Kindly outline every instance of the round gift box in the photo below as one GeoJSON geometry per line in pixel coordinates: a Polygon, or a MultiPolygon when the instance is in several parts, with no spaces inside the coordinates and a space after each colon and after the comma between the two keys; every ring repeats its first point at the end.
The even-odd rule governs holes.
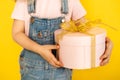
{"type": "Polygon", "coordinates": [[[55,31],[55,38],[56,44],[57,42],[60,46],[60,49],[58,51],[59,60],[63,63],[64,67],[72,69],[87,69],[95,67],[98,67],[100,63],[100,59],[99,59],[102,54],[104,53],[105,47],[105,43],[106,31],[104,29],[97,27],[91,29],[85,33],[75,32],[71,32],[65,33],[63,36],[64,30],[60,29],[55,31]],[[61,39],[58,39],[58,36],[61,36],[62,35],[61,39]]]}

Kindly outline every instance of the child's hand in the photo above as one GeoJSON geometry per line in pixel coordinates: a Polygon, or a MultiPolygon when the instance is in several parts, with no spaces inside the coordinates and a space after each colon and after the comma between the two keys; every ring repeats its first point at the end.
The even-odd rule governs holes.
{"type": "Polygon", "coordinates": [[[57,45],[43,45],[42,48],[43,49],[41,55],[42,57],[52,65],[56,67],[62,67],[62,63],[58,61],[52,53],[51,50],[54,49],[59,49],[59,46],[57,45]]]}
{"type": "Polygon", "coordinates": [[[107,37],[106,38],[106,48],[104,54],[100,57],[101,61],[100,65],[102,66],[108,63],[110,58],[111,52],[112,52],[113,44],[111,40],[107,37]]]}

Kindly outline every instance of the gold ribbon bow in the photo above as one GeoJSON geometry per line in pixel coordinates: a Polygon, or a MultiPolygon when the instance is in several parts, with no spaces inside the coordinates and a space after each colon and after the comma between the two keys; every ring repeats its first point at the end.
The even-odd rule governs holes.
{"type": "Polygon", "coordinates": [[[117,31],[119,29],[117,29],[112,26],[102,22],[101,19],[97,19],[92,21],[90,20],[85,22],[79,21],[81,20],[73,21],[65,22],[61,24],[61,28],[64,30],[72,32],[81,32],[85,33],[86,32],[90,29],[99,24],[105,25],[106,26],[112,29],[117,31]],[[78,26],[75,24],[80,24],[78,26]]]}

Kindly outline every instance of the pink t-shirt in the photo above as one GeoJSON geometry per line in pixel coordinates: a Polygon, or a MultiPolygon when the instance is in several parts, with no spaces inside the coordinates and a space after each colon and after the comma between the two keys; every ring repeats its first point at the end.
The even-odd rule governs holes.
{"type": "MultiPolygon", "coordinates": [[[[61,12],[61,0],[37,0],[36,7],[36,13],[33,13],[30,15],[35,16],[41,18],[53,18],[60,17],[62,15],[61,12]]],[[[12,19],[24,20],[25,22],[25,32],[28,36],[29,30],[29,26],[30,14],[28,14],[27,5],[27,0],[17,0],[14,10],[12,14],[12,19]]],[[[71,19],[74,20],[80,19],[81,17],[85,16],[86,12],[79,0],[68,0],[69,12],[65,17],[66,19],[66,21],[70,21],[71,19]]]]}

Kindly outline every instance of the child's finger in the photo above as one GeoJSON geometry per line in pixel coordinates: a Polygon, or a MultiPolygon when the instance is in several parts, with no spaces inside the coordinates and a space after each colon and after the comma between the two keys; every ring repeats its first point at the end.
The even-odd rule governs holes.
{"type": "Polygon", "coordinates": [[[109,58],[106,58],[102,60],[100,64],[100,66],[106,65],[109,61],[109,58]]]}
{"type": "Polygon", "coordinates": [[[53,45],[52,44],[51,49],[59,49],[59,46],[57,45],[53,45]]]}
{"type": "Polygon", "coordinates": [[[100,57],[100,60],[102,60],[110,56],[108,55],[110,54],[105,53],[100,57]]]}
{"type": "Polygon", "coordinates": [[[56,65],[61,66],[59,67],[63,66],[61,62],[59,62],[54,56],[52,59],[56,65]]]}
{"type": "Polygon", "coordinates": [[[49,63],[53,66],[59,68],[61,66],[56,65],[52,59],[49,63]]]}
{"type": "Polygon", "coordinates": [[[108,38],[106,38],[106,48],[108,48],[112,49],[113,45],[112,41],[108,38]]]}
{"type": "Polygon", "coordinates": [[[106,48],[104,54],[100,57],[100,61],[101,60],[105,58],[110,57],[112,51],[112,47],[113,45],[109,38],[106,38],[106,48]]]}
{"type": "Polygon", "coordinates": [[[110,57],[110,56],[112,49],[110,48],[106,48],[105,52],[104,53],[100,58],[100,60],[101,60],[105,58],[110,57]]]}
{"type": "Polygon", "coordinates": [[[52,49],[59,49],[59,45],[45,45],[46,48],[51,50],[52,49]]]}

